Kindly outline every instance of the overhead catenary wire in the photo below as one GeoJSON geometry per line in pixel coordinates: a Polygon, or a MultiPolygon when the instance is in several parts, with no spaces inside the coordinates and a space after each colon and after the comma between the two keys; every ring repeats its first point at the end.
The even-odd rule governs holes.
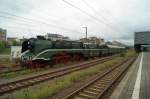
{"type": "MultiPolygon", "coordinates": [[[[37,24],[30,23],[26,21],[18,21],[16,20],[12,23],[14,24],[6,24],[8,25],[4,24],[0,24],[2,26],[9,29],[9,31],[11,27],[12,28],[14,29],[15,27],[15,30],[23,30],[21,29],[26,30],[30,30],[38,32],[36,31],[40,32],[38,31],[43,32],[44,29],[41,29],[41,25],[37,24]],[[37,27],[38,27],[38,28],[37,29],[37,27]],[[39,29],[39,27],[40,27],[40,28],[39,29]]],[[[5,18],[6,20],[6,18],[10,20],[15,19],[15,18],[7,16],[0,15],[1,18],[5,18]]]]}
{"type": "Polygon", "coordinates": [[[0,14],[7,15],[14,17],[15,17],[25,20],[23,21],[27,21],[31,23],[31,22],[35,22],[41,24],[43,24],[47,26],[51,26],[56,28],[68,31],[72,32],[70,31],[78,33],[78,31],[70,29],[63,27],[52,24],[48,23],[38,20],[33,19],[20,16],[10,13],[2,11],[0,11],[0,14]]]}
{"type": "MultiPolygon", "coordinates": [[[[92,11],[96,13],[97,12],[87,1],[83,0],[81,1],[86,4],[92,11]]],[[[115,21],[116,20],[115,17],[110,14],[110,12],[106,11],[104,8],[100,8],[102,9],[100,10],[104,12],[102,13],[106,12],[108,12],[106,13],[110,15],[108,16],[112,16],[110,17],[115,21]]],[[[102,14],[100,16],[105,20],[109,20],[105,17],[107,16],[103,16],[102,14]]]]}
{"type": "MultiPolygon", "coordinates": [[[[34,24],[35,26],[39,24],[40,25],[41,24],[41,26],[44,26],[45,25],[45,26],[51,26],[50,24],[52,23],[48,23],[48,24],[47,23],[45,24],[45,22],[44,23],[41,23],[41,19],[39,23],[39,20],[36,20],[36,19],[31,19],[31,20],[27,19],[24,17],[24,18],[21,18],[21,19],[25,20],[23,22],[25,22],[25,21],[30,21],[25,23],[25,24],[28,24],[26,25],[27,26],[27,25],[30,26],[30,23],[32,25],[34,24]],[[38,24],[36,24],[32,22],[35,22],[38,23],[38,24]],[[24,18],[25,18],[25,19],[24,18]],[[29,25],[28,25],[29,24],[29,25]]],[[[61,28],[59,28],[59,26],[56,25],[51,27],[59,28],[59,29],[67,30],[67,31],[71,31],[71,32],[78,32],[76,30],[73,30],[73,29],[68,29],[68,28],[62,27],[60,26],[61,28]],[[55,26],[56,26],[56,27],[55,26]],[[65,28],[65,29],[64,28],[65,28]]],[[[17,20],[20,19],[20,18],[17,18],[17,20]]],[[[13,17],[17,17],[18,15],[13,17]]],[[[18,24],[22,24],[22,23],[18,23],[18,24]]],[[[96,17],[97,19],[100,19],[96,17]]],[[[108,23],[107,25],[109,25],[111,27],[108,23]]],[[[90,6],[92,8],[92,6],[90,6]]],[[[95,10],[95,9],[92,9],[95,10]]],[[[54,25],[54,24],[51,24],[54,25]]],[[[84,0],[85,1],[85,0],[84,0]]],[[[87,12],[88,13],[88,12],[87,12]]],[[[10,13],[11,14],[11,13],[10,13]]],[[[21,16],[22,17],[22,16],[21,16]]],[[[43,21],[42,21],[43,22],[43,21]]],[[[105,23],[105,22],[104,22],[105,23]]],[[[114,29],[115,30],[115,29],[114,29]]]]}
{"type": "MultiPolygon", "coordinates": [[[[97,12],[87,1],[83,0],[82,1],[83,3],[95,13],[97,12]]],[[[107,16],[105,16],[101,14],[96,15],[99,16],[106,22],[108,22],[105,24],[113,24],[113,23],[109,21],[106,17],[107,16]]],[[[120,32],[120,29],[117,27],[111,26],[112,28],[116,28],[116,30],[120,32]]],[[[114,19],[114,21],[115,21],[115,20],[114,19]]]]}
{"type": "MultiPolygon", "coordinates": [[[[82,1],[83,3],[95,13],[97,13],[97,12],[87,1],[83,0],[82,1]]],[[[98,14],[98,16],[100,16],[103,20],[108,21],[108,19],[101,14],[102,15],[98,14]]]]}
{"type": "Polygon", "coordinates": [[[96,21],[101,24],[103,24],[107,26],[112,29],[112,30],[116,32],[121,32],[115,29],[110,25],[106,23],[98,18],[85,11],[78,7],[69,2],[65,0],[62,0],[62,1],[76,9],[85,14],[92,18],[96,21]]]}
{"type": "MultiPolygon", "coordinates": [[[[37,16],[40,18],[45,20],[42,21],[46,20],[44,21],[49,20],[52,22],[56,23],[60,22],[59,21],[68,19],[75,15],[76,14],[73,14],[67,17],[65,16],[62,17],[58,17],[46,16],[46,18],[41,16],[37,16]]],[[[37,13],[35,14],[42,15],[47,15],[48,13],[43,12],[45,11],[39,11],[42,9],[38,8],[36,10],[38,11],[33,11],[37,13]]],[[[22,7],[26,7],[23,2],[16,2],[16,5],[22,7]]],[[[76,33],[80,31],[76,31],[74,29],[74,32],[76,32],[76,33]]],[[[71,24],[73,24],[72,22],[71,24]]],[[[63,24],[64,24],[64,23],[63,22],[63,24]]],[[[70,26],[70,25],[69,24],[69,26],[70,26]]]]}
{"type": "MultiPolygon", "coordinates": [[[[101,12],[102,10],[105,14],[105,11],[111,18],[115,23],[115,24],[119,22],[115,21],[117,20],[109,11],[104,8],[101,8],[101,12]]],[[[84,2],[86,6],[87,5],[92,11],[96,13],[96,10],[86,1],[88,0],[84,1],[86,0],[82,0],[83,4],[84,2]]],[[[106,17],[106,16],[101,15],[103,14],[97,14],[100,15],[104,20],[109,21],[106,17]]],[[[125,26],[121,27],[124,29],[128,29],[129,28],[125,26]]],[[[110,24],[111,24],[111,23],[110,22],[110,24]]],[[[119,26],[120,28],[120,25],[119,26]]]]}
{"type": "MultiPolygon", "coordinates": [[[[83,2],[84,3],[93,11],[96,13],[96,10],[89,4],[84,0],[82,0],[83,2]]],[[[18,4],[20,7],[20,5],[24,6],[24,4],[20,2],[21,3],[15,3],[18,4]]],[[[101,16],[104,20],[109,21],[104,17],[106,16],[102,16],[101,14],[101,16]]],[[[43,12],[42,12],[42,14],[47,14],[43,12]]],[[[39,8],[38,10],[40,10],[39,8]]],[[[38,11],[37,13],[39,13],[38,11]]],[[[41,12],[40,13],[41,15],[41,12]]],[[[47,16],[50,17],[48,19],[51,17],[47,16]]],[[[113,17],[113,16],[112,15],[112,17],[113,17]]],[[[42,18],[43,18],[43,17],[42,16],[42,18]]],[[[65,16],[65,18],[66,18],[66,17],[65,16]]],[[[45,19],[45,18],[44,17],[44,19],[45,19]]],[[[61,19],[61,18],[60,17],[60,19],[61,19]]],[[[64,18],[63,17],[63,19],[64,19],[64,18]]],[[[56,20],[55,19],[55,21],[56,21],[56,20]]]]}
{"type": "Polygon", "coordinates": [[[15,22],[12,22],[18,24],[18,25],[31,26],[37,26],[37,24],[34,24],[30,22],[21,20],[22,21],[18,21],[18,18],[16,21],[15,19],[16,19],[16,18],[8,16],[5,16],[0,14],[0,17],[3,18],[10,20],[14,19],[15,20],[15,22]]]}
{"type": "MultiPolygon", "coordinates": [[[[14,3],[18,6],[26,8],[26,4],[25,6],[24,3],[21,1],[19,2],[14,3]]],[[[39,11],[42,9],[37,8],[39,9],[35,9],[37,10],[36,13],[41,15],[45,15],[48,14],[43,11],[39,11]]],[[[47,20],[48,19],[51,19],[51,21],[56,21],[58,19],[56,17],[48,16],[47,15],[47,20]],[[52,20],[53,19],[55,20],[52,20]]],[[[45,17],[40,17],[45,19],[46,19],[45,17]]],[[[35,12],[35,11],[34,10],[34,12],[35,12]]]]}

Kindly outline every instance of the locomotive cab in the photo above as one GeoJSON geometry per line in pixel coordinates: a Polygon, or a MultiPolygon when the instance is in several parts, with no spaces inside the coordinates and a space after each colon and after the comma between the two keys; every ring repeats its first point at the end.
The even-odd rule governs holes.
{"type": "Polygon", "coordinates": [[[22,48],[21,53],[22,53],[28,50],[29,49],[28,46],[28,39],[26,42],[25,40],[22,44],[22,48]]]}

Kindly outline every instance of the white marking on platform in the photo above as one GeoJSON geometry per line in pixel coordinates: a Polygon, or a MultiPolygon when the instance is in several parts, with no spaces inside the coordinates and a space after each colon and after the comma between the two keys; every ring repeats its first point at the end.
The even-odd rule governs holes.
{"type": "Polygon", "coordinates": [[[138,71],[135,84],[134,89],[132,94],[132,98],[130,99],[139,99],[140,97],[139,96],[140,92],[140,88],[141,76],[142,69],[143,57],[143,53],[141,53],[141,58],[138,71]]]}

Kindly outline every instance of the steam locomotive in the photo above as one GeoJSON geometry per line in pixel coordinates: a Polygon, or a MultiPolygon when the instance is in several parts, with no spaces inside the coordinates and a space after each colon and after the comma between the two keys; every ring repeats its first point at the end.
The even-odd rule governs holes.
{"type": "Polygon", "coordinates": [[[54,41],[48,40],[42,37],[38,37],[36,38],[32,38],[25,40],[22,44],[22,48],[21,61],[22,65],[30,68],[41,67],[45,66],[47,64],[54,64],[65,63],[69,61],[78,61],[82,59],[86,59],[96,57],[101,57],[109,55],[111,55],[125,51],[125,47],[115,46],[109,45],[105,45],[101,46],[96,44],[88,43],[84,43],[77,41],[54,41]]]}

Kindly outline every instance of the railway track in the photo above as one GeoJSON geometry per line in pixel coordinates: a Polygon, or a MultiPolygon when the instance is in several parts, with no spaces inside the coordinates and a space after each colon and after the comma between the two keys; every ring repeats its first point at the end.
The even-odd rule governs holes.
{"type": "Polygon", "coordinates": [[[114,57],[112,56],[109,57],[98,59],[88,62],[76,65],[75,65],[68,67],[57,70],[44,74],[43,74],[36,76],[23,79],[7,83],[3,84],[0,85],[0,96],[6,93],[7,93],[23,88],[34,85],[38,83],[46,81],[51,80],[54,78],[60,77],[67,74],[80,70],[90,67],[94,65],[99,64],[110,60],[114,57]]]}
{"type": "Polygon", "coordinates": [[[0,72],[5,70],[6,68],[7,67],[0,66],[0,72]]]}
{"type": "Polygon", "coordinates": [[[117,65],[112,68],[108,69],[106,72],[99,76],[98,76],[94,79],[93,79],[89,82],[80,88],[76,90],[70,94],[64,97],[63,99],[101,99],[105,97],[103,97],[108,90],[120,77],[128,68],[134,61],[135,60],[135,56],[134,58],[129,59],[124,62],[126,63],[121,63],[117,65]]]}

